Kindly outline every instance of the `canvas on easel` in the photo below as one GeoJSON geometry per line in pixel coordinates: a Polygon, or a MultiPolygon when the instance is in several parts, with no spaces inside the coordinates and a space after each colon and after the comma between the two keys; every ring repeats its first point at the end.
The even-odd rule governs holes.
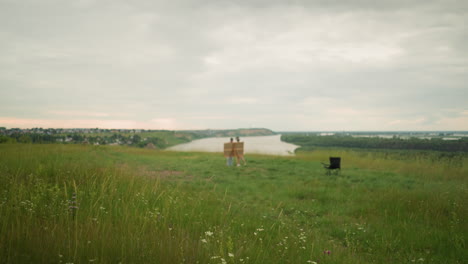
{"type": "Polygon", "coordinates": [[[224,156],[227,157],[231,156],[232,151],[233,149],[233,144],[235,143],[224,143],[224,156]]]}
{"type": "Polygon", "coordinates": [[[224,143],[224,157],[235,156],[237,152],[238,155],[243,155],[244,153],[244,142],[237,142],[235,143],[224,143]]]}
{"type": "Polygon", "coordinates": [[[235,152],[239,155],[243,155],[244,153],[244,142],[236,142],[234,147],[235,148],[235,152]]]}

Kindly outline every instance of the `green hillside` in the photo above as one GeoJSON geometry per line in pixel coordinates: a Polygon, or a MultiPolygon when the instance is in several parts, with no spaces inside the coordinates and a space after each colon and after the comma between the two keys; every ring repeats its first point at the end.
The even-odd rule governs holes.
{"type": "Polygon", "coordinates": [[[0,144],[0,263],[337,263],[466,263],[468,256],[466,249],[468,208],[468,191],[467,187],[468,157],[432,159],[428,156],[409,155],[405,158],[391,158],[365,151],[339,150],[321,150],[301,153],[294,157],[248,155],[246,167],[226,167],[222,153],[181,153],[115,146],[100,146],[69,144],[0,144]],[[337,175],[326,175],[320,162],[325,162],[329,156],[342,156],[342,171],[337,175]]]}

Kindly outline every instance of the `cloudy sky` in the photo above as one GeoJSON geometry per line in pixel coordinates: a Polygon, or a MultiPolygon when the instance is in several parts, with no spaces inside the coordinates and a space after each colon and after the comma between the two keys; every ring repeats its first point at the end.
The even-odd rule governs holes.
{"type": "Polygon", "coordinates": [[[402,0],[382,1],[366,0],[354,1],[300,0],[296,1],[262,0],[229,1],[225,0],[73,0],[0,0],[0,127],[80,127],[164,129],[221,129],[263,127],[277,131],[324,130],[468,130],[468,0],[414,1],[402,0]]]}

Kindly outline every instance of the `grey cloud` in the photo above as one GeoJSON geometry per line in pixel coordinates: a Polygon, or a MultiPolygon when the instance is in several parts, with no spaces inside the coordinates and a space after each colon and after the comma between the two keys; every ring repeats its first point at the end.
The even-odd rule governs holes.
{"type": "MultiPolygon", "coordinates": [[[[0,99],[0,116],[12,116],[22,108],[22,116],[41,117],[34,107],[78,110],[85,105],[91,105],[92,110],[110,112],[123,109],[139,120],[148,120],[157,116],[178,118],[208,127],[232,124],[228,122],[196,119],[192,116],[212,116],[213,112],[225,117],[236,116],[238,126],[258,120],[267,127],[302,130],[308,128],[306,123],[325,115],[334,116],[328,108],[341,107],[369,113],[376,112],[386,120],[428,116],[450,106],[463,110],[466,93],[468,58],[466,43],[468,36],[466,32],[468,5],[463,1],[191,1],[83,1],[69,2],[45,1],[4,1],[0,3],[0,83],[3,95],[0,99]],[[332,98],[336,105],[321,104],[311,108],[303,103],[305,98],[332,98]],[[231,97],[238,97],[236,110],[225,106],[231,97]]],[[[356,124],[366,124],[365,117],[356,124]]]]}

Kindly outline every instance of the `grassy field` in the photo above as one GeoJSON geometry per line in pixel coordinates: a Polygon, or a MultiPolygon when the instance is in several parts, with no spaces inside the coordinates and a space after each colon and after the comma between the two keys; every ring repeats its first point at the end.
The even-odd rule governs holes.
{"type": "Polygon", "coordinates": [[[434,159],[433,155],[416,154],[399,156],[373,152],[345,150],[318,150],[291,157],[248,155],[246,167],[226,167],[222,154],[202,153],[181,153],[122,147],[79,145],[62,145],[0,144],[0,263],[352,263],[467,263],[468,207],[468,157],[460,156],[434,159]],[[326,175],[320,163],[326,161],[330,155],[342,157],[342,172],[337,175],[326,175]]]}

